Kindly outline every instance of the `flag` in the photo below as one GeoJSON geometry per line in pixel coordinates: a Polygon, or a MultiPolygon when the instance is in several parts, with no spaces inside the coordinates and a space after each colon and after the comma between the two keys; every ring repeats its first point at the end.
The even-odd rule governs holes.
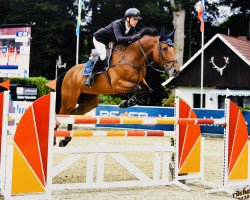
{"type": "Polygon", "coordinates": [[[79,0],[78,9],[77,26],[76,24],[76,36],[79,36],[80,32],[81,17],[81,13],[83,5],[83,1],[81,0],[79,0]]]}
{"type": "Polygon", "coordinates": [[[205,17],[204,19],[205,13],[205,0],[200,0],[200,6],[198,10],[198,19],[199,19],[201,24],[200,27],[200,31],[203,32],[204,32],[204,27],[205,17]]]}

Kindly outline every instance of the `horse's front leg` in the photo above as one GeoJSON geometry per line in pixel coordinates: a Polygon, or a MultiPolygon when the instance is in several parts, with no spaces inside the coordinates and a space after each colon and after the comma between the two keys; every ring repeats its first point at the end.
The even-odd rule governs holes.
{"type": "Polygon", "coordinates": [[[149,87],[146,81],[145,80],[144,78],[143,80],[139,85],[141,89],[139,93],[137,93],[137,104],[140,105],[147,105],[149,104],[150,96],[152,95],[153,91],[153,89],[149,87]]]}
{"type": "Polygon", "coordinates": [[[152,94],[153,90],[153,89],[149,87],[145,79],[143,79],[142,82],[140,82],[139,86],[141,86],[141,92],[142,90],[145,94],[150,95],[152,94]]]}
{"type": "Polygon", "coordinates": [[[130,93],[134,94],[132,97],[127,100],[122,101],[119,105],[120,108],[125,108],[140,104],[141,105],[145,104],[148,98],[148,94],[152,93],[152,89],[148,86],[144,78],[143,81],[139,84],[137,84],[130,82],[122,80],[124,81],[119,80],[121,81],[118,82],[120,83],[115,85],[114,90],[118,93],[130,93]]]}
{"type": "Polygon", "coordinates": [[[138,85],[134,86],[133,91],[133,96],[127,100],[123,101],[119,106],[123,108],[130,107],[136,105],[148,105],[150,99],[149,97],[152,93],[153,91],[148,85],[145,80],[144,78],[143,81],[138,85]]]}
{"type": "MultiPolygon", "coordinates": [[[[139,85],[129,81],[122,79],[113,79],[111,83],[112,87],[115,92],[115,93],[120,94],[124,94],[131,93],[133,94],[140,93],[141,87],[139,85]]],[[[131,99],[128,105],[128,100],[126,100],[122,101],[119,105],[120,108],[124,108],[129,107],[135,105],[136,105],[131,99]]]]}

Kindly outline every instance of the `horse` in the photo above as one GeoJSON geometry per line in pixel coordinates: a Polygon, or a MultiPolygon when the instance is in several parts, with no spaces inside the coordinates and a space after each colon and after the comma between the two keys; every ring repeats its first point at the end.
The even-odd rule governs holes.
{"type": "MultiPolygon", "coordinates": [[[[86,78],[82,73],[85,66],[84,64],[80,64],[73,67],[65,73],[58,77],[56,85],[56,112],[60,114],[82,115],[90,111],[98,106],[98,95],[103,94],[123,94],[132,93],[133,95],[128,99],[121,102],[119,106],[120,108],[124,108],[136,105],[141,105],[145,103],[148,96],[152,93],[152,89],[149,87],[144,78],[146,74],[146,70],[148,66],[152,67],[152,63],[148,60],[151,58],[162,68],[157,70],[168,74],[172,77],[176,77],[180,73],[180,68],[175,56],[175,47],[171,39],[174,35],[174,31],[166,36],[164,28],[163,28],[158,36],[157,29],[150,27],[141,30],[139,39],[130,44],[122,44],[114,48],[110,62],[110,66],[104,71],[96,76],[94,84],[90,87],[84,85],[84,81],[86,78]]],[[[66,137],[59,142],[59,146],[66,146],[71,139],[71,137],[66,137]]]]}

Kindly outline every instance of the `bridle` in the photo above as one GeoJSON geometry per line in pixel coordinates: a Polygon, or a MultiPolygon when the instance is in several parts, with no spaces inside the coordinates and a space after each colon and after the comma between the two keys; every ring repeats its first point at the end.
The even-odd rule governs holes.
{"type": "Polygon", "coordinates": [[[144,51],[140,41],[140,39],[137,41],[139,42],[139,46],[141,51],[142,52],[147,64],[146,67],[149,66],[156,71],[163,73],[165,73],[169,70],[174,66],[174,64],[178,63],[178,61],[176,60],[171,60],[167,61],[164,59],[162,51],[164,51],[161,48],[161,44],[165,44],[170,45],[166,42],[168,41],[164,41],[160,42],[158,39],[158,43],[157,45],[158,51],[159,63],[164,63],[163,66],[166,64],[172,63],[172,65],[168,66],[165,70],[161,70],[154,67],[151,65],[155,63],[155,61],[151,62],[148,60],[147,56],[144,51]]]}
{"type": "Polygon", "coordinates": [[[170,60],[168,61],[164,60],[161,47],[161,44],[165,44],[169,45],[167,41],[161,41],[163,42],[158,41],[158,54],[159,60],[161,59],[164,64],[172,63],[172,65],[168,66],[165,71],[170,70],[174,65],[175,64],[179,62],[176,60],[170,60]]]}

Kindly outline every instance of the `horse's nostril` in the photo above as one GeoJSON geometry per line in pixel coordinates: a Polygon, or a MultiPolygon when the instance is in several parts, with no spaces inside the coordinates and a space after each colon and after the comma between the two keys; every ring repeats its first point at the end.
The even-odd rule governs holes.
{"type": "Polygon", "coordinates": [[[174,69],[174,73],[176,76],[179,75],[180,70],[176,69],[174,69]]]}

